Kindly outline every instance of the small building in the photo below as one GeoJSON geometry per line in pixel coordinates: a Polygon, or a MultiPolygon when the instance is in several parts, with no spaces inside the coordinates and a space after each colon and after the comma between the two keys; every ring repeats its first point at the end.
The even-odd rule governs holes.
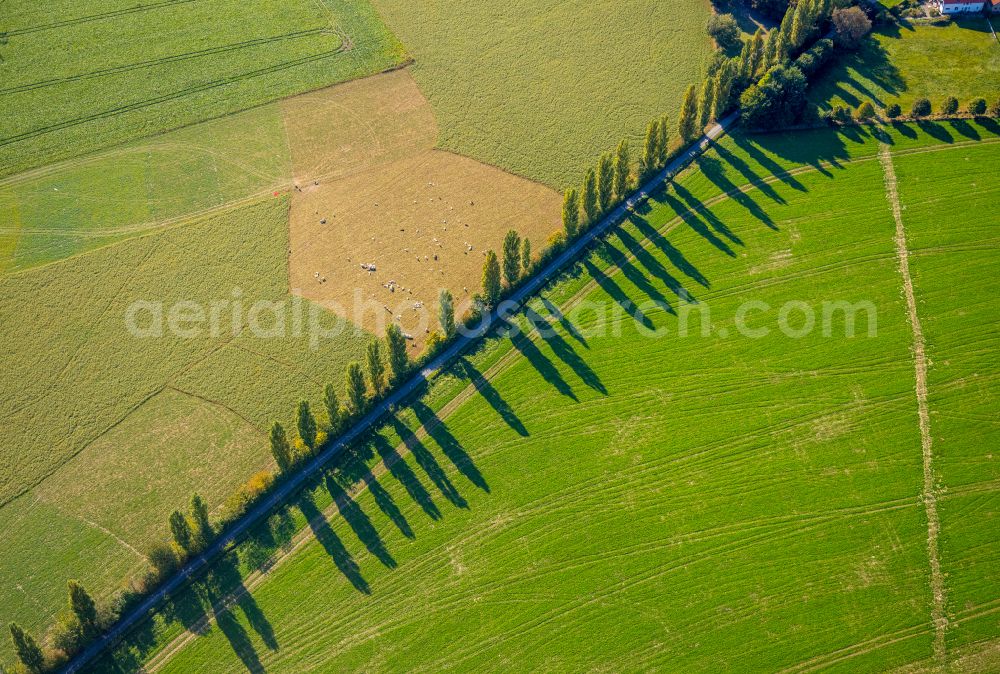
{"type": "Polygon", "coordinates": [[[970,13],[981,13],[988,1],[992,6],[992,0],[936,0],[935,4],[943,15],[950,15],[970,13]]]}

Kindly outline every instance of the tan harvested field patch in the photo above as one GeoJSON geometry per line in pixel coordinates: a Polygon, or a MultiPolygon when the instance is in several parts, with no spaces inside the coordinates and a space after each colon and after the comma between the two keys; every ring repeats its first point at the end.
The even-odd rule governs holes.
{"type": "Polygon", "coordinates": [[[290,217],[290,282],[293,290],[380,335],[389,320],[397,320],[418,348],[430,326],[419,304],[433,311],[441,288],[451,289],[460,308],[479,290],[484,253],[489,248],[499,250],[505,232],[512,228],[533,241],[536,249],[559,223],[560,196],[550,189],[465,157],[431,149],[382,167],[318,186],[315,190],[295,194],[290,217]],[[361,264],[375,264],[375,272],[366,271],[361,264]]]}
{"type": "Polygon", "coordinates": [[[434,325],[439,290],[446,287],[455,294],[459,310],[466,306],[480,286],[483,257],[488,247],[498,251],[504,235],[510,228],[531,239],[536,250],[559,224],[561,196],[547,187],[460,155],[433,149],[437,129],[429,106],[406,71],[397,71],[296,99],[284,108],[297,187],[293,192],[290,218],[289,283],[294,292],[319,303],[379,335],[393,319],[413,338],[411,345],[415,354],[434,325]],[[316,118],[324,114],[336,115],[336,122],[316,118]],[[374,273],[360,265],[375,264],[374,273]]]}
{"type": "Polygon", "coordinates": [[[338,178],[370,170],[379,165],[391,162],[434,147],[437,141],[438,129],[432,110],[407,70],[397,70],[288,99],[281,104],[287,138],[292,160],[294,181],[305,190],[311,189],[313,181],[338,178]]]}

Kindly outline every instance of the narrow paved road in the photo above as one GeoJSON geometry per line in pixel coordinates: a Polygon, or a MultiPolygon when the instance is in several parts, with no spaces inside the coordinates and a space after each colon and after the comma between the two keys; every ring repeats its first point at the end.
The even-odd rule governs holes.
{"type": "Polygon", "coordinates": [[[739,112],[733,112],[714,126],[631,197],[607,214],[597,225],[590,228],[509,297],[498,309],[488,314],[479,328],[470,334],[461,335],[446,349],[374,407],[337,440],[303,466],[297,473],[286,480],[268,497],[259,503],[203,552],[190,560],[172,577],[140,604],[120,619],[109,631],[70,661],[64,670],[67,674],[77,672],[104,650],[111,647],[133,626],[141,620],[169,594],[175,592],[252,527],[298,491],[337,455],[372,428],[416,391],[437,372],[444,368],[465,351],[499,321],[510,316],[511,308],[521,304],[544,287],[547,282],[580,256],[590,244],[624,219],[637,206],[648,198],[652,192],[708,149],[712,142],[724,134],[737,120],[739,112]]]}

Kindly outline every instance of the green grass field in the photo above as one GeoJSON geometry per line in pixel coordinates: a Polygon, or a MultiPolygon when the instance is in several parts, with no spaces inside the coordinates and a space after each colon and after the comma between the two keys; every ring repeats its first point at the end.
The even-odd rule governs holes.
{"type": "Polygon", "coordinates": [[[856,109],[863,101],[870,101],[879,109],[898,102],[907,114],[915,99],[926,96],[937,113],[945,97],[954,95],[964,107],[972,98],[982,97],[991,102],[1000,90],[1000,47],[994,39],[984,18],[961,18],[944,25],[922,25],[918,23],[892,27],[873,34],[856,53],[841,57],[810,89],[809,98],[824,109],[843,104],[856,109]]]}
{"type": "Polygon", "coordinates": [[[967,149],[960,158],[908,156],[896,160],[913,258],[912,266],[933,368],[929,371],[929,398],[938,479],[945,489],[940,506],[942,521],[942,562],[947,576],[952,624],[948,645],[958,647],[998,636],[997,608],[1000,604],[1000,548],[994,534],[1000,522],[1000,457],[995,449],[1000,438],[1000,379],[996,367],[1000,336],[996,331],[997,281],[1000,265],[1000,234],[989,214],[995,206],[997,194],[971,167],[995,165],[997,157],[994,147],[987,146],[967,149]]]}
{"type": "Polygon", "coordinates": [[[0,180],[0,212],[5,216],[0,227],[0,272],[12,272],[42,265],[82,252],[158,230],[198,213],[231,206],[237,202],[285,188],[291,176],[291,162],[280,106],[270,105],[166,133],[79,159],[70,160],[0,180]]]}
{"type": "Polygon", "coordinates": [[[405,59],[401,44],[390,34],[366,0],[301,0],[278,4],[261,0],[167,0],[138,5],[121,0],[73,2],[62,0],[42,5],[24,0],[5,3],[2,29],[7,38],[0,48],[0,177],[257,105],[282,97],[384,70],[405,59]]]}
{"type": "MultiPolygon", "coordinates": [[[[258,301],[285,302],[288,316],[298,301],[307,317],[311,304],[287,296],[287,196],[263,201],[131,239],[35,269],[0,277],[0,301],[3,377],[0,396],[5,427],[18,440],[0,451],[0,526],[7,536],[0,566],[0,615],[38,629],[63,604],[66,578],[78,577],[100,595],[118,587],[128,572],[144,569],[147,545],[165,539],[165,517],[198,489],[214,508],[249,475],[271,463],[265,432],[274,419],[290,420],[295,402],[304,395],[316,399],[327,381],[341,382],[347,361],[360,358],[367,337],[341,321],[343,333],[312,348],[308,329],[295,336],[290,322],[280,338],[267,336],[271,313],[260,314],[264,333],[247,330],[251,307],[258,301]],[[229,304],[221,305],[216,335],[205,322],[199,334],[186,336],[169,331],[169,308],[179,300],[200,303],[208,313],[213,302],[232,302],[238,289],[242,316],[229,304]],[[126,325],[127,308],[137,301],[164,303],[164,337],[133,338],[126,325]]],[[[139,325],[152,325],[149,312],[138,314],[139,325]]],[[[325,314],[325,327],[340,320],[325,314]]]]}
{"type": "Polygon", "coordinates": [[[707,2],[632,0],[610,3],[546,0],[519,0],[503,3],[473,0],[454,5],[430,5],[403,0],[374,0],[384,19],[415,59],[413,74],[434,108],[441,129],[440,146],[545,183],[560,190],[579,181],[601,152],[612,149],[627,134],[637,147],[648,120],[665,112],[676,118],[684,88],[700,79],[711,49],[704,27],[711,11],[707,2]]]}
{"type": "MultiPolygon", "coordinates": [[[[438,670],[443,668],[618,669],[879,671],[932,658],[932,596],[913,345],[878,139],[859,129],[726,139],[675,186],[655,199],[514,321],[523,331],[493,339],[449,371],[338,470],[263,527],[191,590],[183,593],[94,669],[130,671],[148,660],[156,671],[438,670]],[[863,311],[850,339],[843,313],[833,315],[823,335],[823,301],[869,302],[877,309],[874,335],[863,311]],[[781,307],[790,301],[816,310],[816,329],[798,338],[781,332],[781,307]],[[753,338],[737,328],[737,314],[747,301],[765,302],[748,315],[750,327],[770,330],[753,338]],[[230,611],[211,607],[234,588],[244,588],[230,611]]],[[[981,168],[996,160],[1000,136],[995,126],[959,123],[883,129],[898,177],[913,280],[931,364],[928,381],[949,654],[1000,634],[995,618],[998,547],[990,533],[996,520],[996,370],[997,242],[988,217],[999,190],[981,168]]],[[[788,318],[789,331],[802,327],[804,315],[796,308],[788,318]]]]}

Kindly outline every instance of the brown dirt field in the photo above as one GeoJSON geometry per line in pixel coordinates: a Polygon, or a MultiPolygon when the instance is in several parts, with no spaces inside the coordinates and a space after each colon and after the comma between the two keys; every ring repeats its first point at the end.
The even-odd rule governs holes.
{"type": "Polygon", "coordinates": [[[529,238],[537,251],[552,231],[560,227],[561,196],[547,187],[463,156],[432,149],[437,130],[429,106],[406,71],[399,71],[319,92],[303,105],[298,98],[285,112],[294,170],[300,189],[293,190],[290,217],[289,281],[293,292],[319,303],[380,336],[391,319],[412,336],[411,352],[415,355],[436,323],[437,297],[443,287],[453,291],[459,313],[479,289],[485,249],[499,250],[504,235],[510,228],[529,238]],[[365,271],[362,264],[374,263],[376,272],[365,271]]]}

